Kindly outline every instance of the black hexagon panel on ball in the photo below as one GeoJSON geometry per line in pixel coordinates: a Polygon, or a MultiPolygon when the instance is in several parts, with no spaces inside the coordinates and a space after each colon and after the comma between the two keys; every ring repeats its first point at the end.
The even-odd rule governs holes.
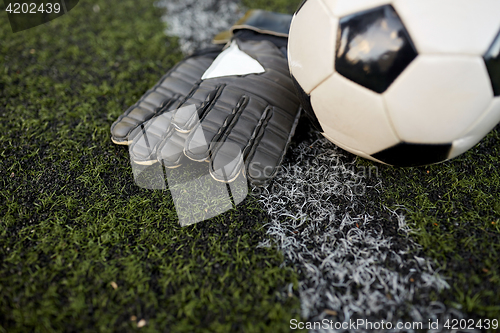
{"type": "Polygon", "coordinates": [[[410,63],[417,56],[417,52],[407,31],[393,7],[389,4],[369,10],[344,17],[340,19],[337,41],[335,67],[338,73],[359,84],[378,93],[383,93],[410,63]]]}

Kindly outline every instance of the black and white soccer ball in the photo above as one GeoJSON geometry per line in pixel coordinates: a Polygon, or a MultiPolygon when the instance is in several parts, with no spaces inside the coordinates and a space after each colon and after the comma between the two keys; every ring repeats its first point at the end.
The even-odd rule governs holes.
{"type": "Polygon", "coordinates": [[[342,148],[363,157],[388,164],[402,166],[413,166],[437,163],[460,155],[475,145],[500,122],[500,0],[305,0],[293,17],[289,38],[288,52],[290,69],[295,80],[303,106],[309,111],[326,138],[342,148]]]}

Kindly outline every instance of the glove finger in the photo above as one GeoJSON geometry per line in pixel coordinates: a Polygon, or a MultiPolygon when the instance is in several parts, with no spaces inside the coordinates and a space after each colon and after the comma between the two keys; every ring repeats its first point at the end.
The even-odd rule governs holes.
{"type": "Polygon", "coordinates": [[[138,103],[127,110],[125,115],[114,122],[111,128],[112,140],[115,144],[126,145],[131,144],[130,134],[137,126],[152,118],[159,110],[165,107],[168,108],[168,106],[176,101],[179,96],[175,96],[171,98],[154,91],[149,91],[138,103]]]}
{"type": "Polygon", "coordinates": [[[182,107],[176,111],[174,116],[172,119],[172,125],[174,126],[175,130],[181,133],[189,133],[193,126],[193,124],[199,120],[198,113],[198,107],[194,104],[188,105],[184,104],[187,105],[182,107]]]}
{"type": "Polygon", "coordinates": [[[274,107],[267,123],[261,127],[253,145],[246,160],[246,169],[248,178],[253,185],[260,186],[265,186],[277,173],[296,129],[302,110],[298,108],[295,113],[288,112],[276,107],[274,107]]]}
{"type": "MultiPolygon", "coordinates": [[[[132,159],[138,164],[152,164],[158,161],[163,161],[166,167],[172,168],[178,166],[182,156],[178,153],[183,151],[185,142],[191,127],[191,123],[199,123],[198,116],[199,109],[211,101],[216,94],[206,89],[197,90],[198,95],[207,96],[204,103],[197,103],[203,105],[199,108],[194,104],[186,104],[171,111],[165,112],[154,117],[150,120],[133,131],[130,136],[133,140],[132,146],[130,150],[132,159]]],[[[179,103],[175,103],[174,106],[179,106],[179,103]]],[[[189,101],[195,101],[194,98],[189,101]]]]}
{"type": "Polygon", "coordinates": [[[213,99],[209,105],[200,113],[200,121],[193,129],[186,141],[185,150],[185,155],[189,158],[195,161],[208,161],[211,143],[216,142],[233,120],[236,114],[240,113],[246,107],[248,100],[243,91],[222,85],[217,89],[213,99]]]}
{"type": "Polygon", "coordinates": [[[190,94],[189,98],[183,104],[183,108],[186,107],[185,111],[178,112],[172,121],[173,127],[178,131],[184,133],[190,132],[199,122],[199,121],[207,111],[219,97],[223,87],[209,84],[201,85],[201,86],[190,94]],[[191,108],[186,108],[194,106],[196,110],[196,112],[191,108]]]}
{"type": "Polygon", "coordinates": [[[209,168],[211,174],[214,179],[225,182],[230,182],[237,178],[239,174],[244,167],[243,158],[247,155],[262,127],[266,125],[271,115],[272,109],[264,100],[254,97],[246,96],[246,104],[236,113],[231,122],[224,131],[223,135],[219,137],[217,144],[213,145],[211,153],[212,156],[209,168]]]}
{"type": "Polygon", "coordinates": [[[244,168],[244,162],[242,150],[240,145],[229,141],[220,143],[217,148],[217,152],[209,166],[209,171],[211,175],[215,180],[226,183],[230,183],[236,180],[244,168]]]}
{"type": "Polygon", "coordinates": [[[170,168],[175,168],[180,166],[183,158],[185,157],[184,152],[184,145],[188,134],[176,131],[172,131],[171,135],[165,137],[159,145],[157,149],[157,155],[158,161],[162,163],[165,167],[170,168]]]}
{"type": "Polygon", "coordinates": [[[142,165],[150,165],[157,162],[156,150],[158,145],[164,137],[169,136],[173,128],[170,126],[174,111],[169,111],[156,116],[140,126],[131,134],[132,141],[129,147],[130,158],[136,163],[142,165]]]}
{"type": "Polygon", "coordinates": [[[193,126],[199,122],[199,118],[198,113],[210,105],[218,93],[218,90],[213,90],[208,87],[194,90],[192,98],[186,103],[179,107],[179,102],[172,104],[178,107],[175,109],[161,114],[154,117],[150,120],[133,131],[129,136],[133,138],[130,151],[131,157],[136,164],[153,164],[157,161],[163,161],[166,166],[171,168],[178,166],[181,159],[179,155],[179,147],[182,147],[181,152],[182,152],[187,135],[193,126]],[[189,104],[194,101],[197,104],[189,104]],[[174,135],[174,132],[179,133],[174,135]]]}
{"type": "Polygon", "coordinates": [[[112,141],[117,144],[126,145],[131,143],[130,134],[136,127],[147,121],[160,112],[173,109],[176,102],[183,99],[196,89],[201,81],[201,77],[206,70],[211,64],[217,53],[212,52],[188,58],[179,63],[160,79],[157,84],[140,98],[138,102],[125,111],[111,126],[112,141]]]}
{"type": "Polygon", "coordinates": [[[196,96],[190,99],[190,102],[198,101],[198,106],[195,104],[188,104],[188,103],[174,111],[171,120],[171,129],[167,135],[166,134],[159,144],[157,150],[157,158],[166,168],[175,168],[179,166],[185,153],[183,153],[186,140],[191,130],[199,121],[198,113],[203,109],[205,104],[209,103],[214,98],[215,94],[214,92],[207,89],[201,89],[194,93],[196,96]],[[205,97],[205,102],[201,104],[199,98],[205,97]]]}

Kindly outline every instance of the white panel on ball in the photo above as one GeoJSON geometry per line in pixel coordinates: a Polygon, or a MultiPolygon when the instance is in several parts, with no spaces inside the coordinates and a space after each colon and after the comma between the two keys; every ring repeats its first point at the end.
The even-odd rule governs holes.
{"type": "Polygon", "coordinates": [[[499,98],[495,98],[488,109],[484,114],[467,132],[462,138],[455,141],[453,145],[452,149],[450,153],[450,158],[453,158],[465,152],[477,144],[488,133],[498,124],[500,123],[500,96],[499,98]]]}
{"type": "Polygon", "coordinates": [[[392,3],[392,0],[323,0],[324,2],[329,8],[333,14],[337,17],[341,17],[373,8],[392,3]]]}
{"type": "Polygon", "coordinates": [[[482,115],[491,102],[493,95],[491,83],[484,62],[481,57],[461,56],[429,55],[420,55],[413,61],[384,94],[390,118],[398,136],[405,141],[415,143],[450,143],[460,137],[463,132],[482,115]]]}
{"type": "Polygon", "coordinates": [[[387,118],[383,99],[380,95],[345,78],[336,73],[311,92],[311,103],[318,119],[326,135],[342,145],[369,155],[373,154],[392,146],[399,142],[387,118]]]}
{"type": "Polygon", "coordinates": [[[302,88],[308,95],[317,86],[332,74],[334,70],[336,35],[338,20],[331,15],[328,10],[320,0],[308,0],[299,11],[300,15],[294,17],[290,30],[290,34],[288,51],[290,71],[300,84],[302,88]]]}
{"type": "Polygon", "coordinates": [[[394,0],[395,8],[405,25],[419,53],[455,53],[473,55],[481,55],[485,53],[500,30],[500,0],[394,0]]]}

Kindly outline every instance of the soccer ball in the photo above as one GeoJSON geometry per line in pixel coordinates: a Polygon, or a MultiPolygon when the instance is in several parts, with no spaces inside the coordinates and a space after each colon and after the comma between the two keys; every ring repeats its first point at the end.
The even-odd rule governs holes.
{"type": "Polygon", "coordinates": [[[288,48],[289,66],[303,105],[326,138],[342,148],[360,156],[387,164],[402,166],[416,166],[437,163],[460,155],[475,145],[500,122],[500,0],[305,0],[295,14],[291,25],[288,48]]]}

